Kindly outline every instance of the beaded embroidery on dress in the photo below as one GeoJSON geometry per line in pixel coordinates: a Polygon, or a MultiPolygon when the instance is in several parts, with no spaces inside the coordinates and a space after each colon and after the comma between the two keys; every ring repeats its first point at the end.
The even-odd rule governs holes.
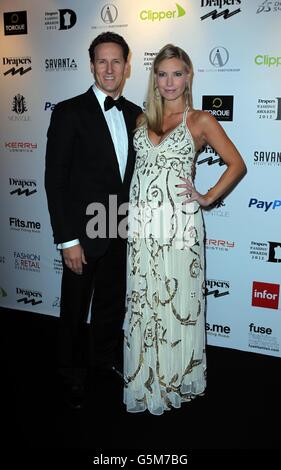
{"type": "Polygon", "coordinates": [[[178,178],[182,176],[193,179],[195,152],[194,143],[186,123],[187,108],[181,123],[164,138],[158,145],[154,145],[149,138],[146,126],[138,128],[134,137],[134,145],[137,153],[135,168],[130,190],[126,314],[124,324],[124,377],[126,384],[124,390],[124,401],[127,407],[127,411],[136,412],[148,410],[152,413],[158,415],[173,407],[179,408],[183,402],[203,393],[206,385],[205,323],[204,278],[204,229],[201,209],[197,201],[182,206],[182,196],[176,195],[183,190],[175,187],[182,181],[178,178]]]}

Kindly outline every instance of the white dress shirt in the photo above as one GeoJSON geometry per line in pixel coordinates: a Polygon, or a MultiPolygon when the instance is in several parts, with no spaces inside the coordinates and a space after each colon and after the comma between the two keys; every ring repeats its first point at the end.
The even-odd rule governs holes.
{"type": "MultiPolygon", "coordinates": [[[[106,112],[104,109],[104,102],[107,95],[102,91],[94,84],[92,88],[100,105],[109,129],[114,146],[118,162],[120,175],[123,182],[127,162],[128,150],[128,138],[126,126],[123,114],[123,112],[119,111],[115,106],[106,112]]],[[[79,238],[74,240],[68,241],[57,245],[57,249],[64,249],[79,244],[79,238]]]]}

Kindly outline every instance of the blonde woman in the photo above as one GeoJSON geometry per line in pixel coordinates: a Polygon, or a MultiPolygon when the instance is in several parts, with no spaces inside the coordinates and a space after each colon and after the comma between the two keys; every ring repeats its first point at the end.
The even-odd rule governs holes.
{"type": "Polygon", "coordinates": [[[134,140],[134,146],[137,153],[135,168],[131,184],[130,193],[127,280],[127,308],[124,326],[125,339],[124,346],[124,374],[125,380],[124,401],[129,412],[147,411],[159,416],[166,410],[180,407],[182,403],[203,394],[206,384],[204,275],[204,228],[201,208],[211,204],[234,186],[245,172],[245,165],[238,151],[214,117],[206,112],[192,109],[192,84],[193,70],[190,58],[181,48],[168,44],[160,50],[154,61],[150,76],[145,112],[138,119],[134,140]],[[197,151],[205,144],[212,146],[225,161],[226,169],[215,185],[205,194],[200,194],[194,187],[194,163],[197,151]]]}

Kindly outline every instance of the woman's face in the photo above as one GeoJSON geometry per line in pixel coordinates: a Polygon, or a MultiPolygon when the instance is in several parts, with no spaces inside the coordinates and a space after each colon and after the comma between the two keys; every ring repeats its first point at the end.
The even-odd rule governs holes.
{"type": "Polygon", "coordinates": [[[157,71],[155,75],[155,80],[161,96],[166,100],[170,101],[175,100],[182,96],[186,88],[188,79],[188,75],[187,71],[186,66],[182,60],[175,58],[165,59],[160,63],[157,71]]]}

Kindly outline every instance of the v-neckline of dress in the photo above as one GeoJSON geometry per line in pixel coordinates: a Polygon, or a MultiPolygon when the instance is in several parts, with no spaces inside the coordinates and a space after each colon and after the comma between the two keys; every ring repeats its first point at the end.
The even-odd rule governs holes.
{"type": "Polygon", "coordinates": [[[167,140],[167,138],[171,136],[183,123],[186,119],[187,114],[189,109],[189,105],[184,111],[183,113],[183,117],[180,123],[167,134],[158,144],[154,144],[150,138],[148,133],[148,129],[146,125],[146,136],[148,141],[152,147],[156,148],[160,146],[163,142],[167,140]]]}

